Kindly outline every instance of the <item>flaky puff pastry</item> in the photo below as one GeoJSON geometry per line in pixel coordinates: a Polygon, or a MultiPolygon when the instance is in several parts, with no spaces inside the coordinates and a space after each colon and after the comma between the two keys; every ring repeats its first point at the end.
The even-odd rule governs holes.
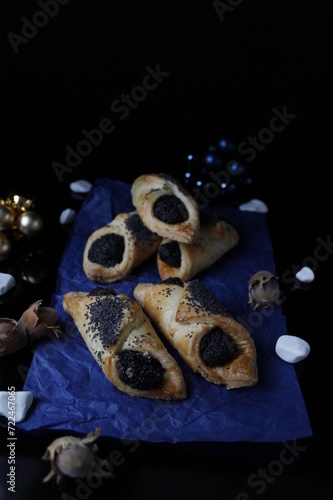
{"type": "Polygon", "coordinates": [[[253,341],[247,330],[228,314],[226,310],[208,290],[196,280],[184,284],[177,278],[170,278],[159,284],[138,284],[134,290],[134,295],[141,303],[153,322],[175,348],[193,371],[198,372],[210,382],[224,385],[229,389],[251,386],[257,383],[256,349],[253,341]],[[222,366],[209,366],[218,352],[224,358],[226,353],[233,358],[226,362],[217,361],[222,366]],[[224,339],[221,346],[220,339],[224,339]],[[213,342],[217,342],[216,347],[213,342]],[[204,346],[206,350],[204,355],[204,346]]]}
{"type": "Polygon", "coordinates": [[[92,233],[88,239],[84,250],[83,259],[83,268],[86,275],[89,279],[102,283],[109,283],[117,281],[129,275],[130,272],[156,252],[161,240],[159,236],[145,227],[136,211],[128,213],[120,213],[108,224],[92,233]]]}
{"type": "Polygon", "coordinates": [[[186,243],[193,243],[199,235],[199,213],[197,205],[194,199],[178,181],[171,176],[164,174],[145,174],[135,179],[131,189],[132,201],[138,212],[145,226],[162,237],[167,237],[174,240],[186,243]],[[157,216],[155,211],[161,202],[161,198],[165,203],[161,209],[162,214],[157,216]],[[173,215],[176,220],[179,215],[182,222],[166,222],[160,219],[171,220],[173,215]],[[178,207],[174,207],[174,202],[178,203],[178,207]],[[170,202],[170,208],[167,207],[168,201],[170,202]]]}
{"type": "Polygon", "coordinates": [[[209,212],[200,214],[200,235],[196,242],[192,244],[174,242],[166,237],[162,241],[157,254],[157,263],[160,276],[163,280],[169,277],[177,277],[184,281],[188,281],[201,271],[211,266],[239,242],[239,235],[233,226],[227,222],[221,214],[212,212],[209,212]]]}
{"type": "Polygon", "coordinates": [[[115,387],[131,396],[158,399],[184,399],[186,395],[186,389],[182,373],[177,363],[165,348],[139,303],[131,300],[126,294],[115,295],[114,289],[105,289],[98,287],[89,293],[85,292],[69,292],[63,295],[63,309],[72,317],[90,352],[108,379],[115,387]]]}

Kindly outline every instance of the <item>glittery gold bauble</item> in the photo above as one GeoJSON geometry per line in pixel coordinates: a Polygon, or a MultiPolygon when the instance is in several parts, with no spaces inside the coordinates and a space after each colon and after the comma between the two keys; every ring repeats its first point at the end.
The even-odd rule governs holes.
{"type": "Polygon", "coordinates": [[[15,218],[15,214],[13,209],[9,207],[4,205],[0,205],[0,231],[4,231],[11,228],[15,218]]]}
{"type": "Polygon", "coordinates": [[[9,257],[10,254],[12,249],[12,245],[9,239],[4,235],[0,234],[0,261],[2,261],[9,257]]]}
{"type": "Polygon", "coordinates": [[[20,231],[26,236],[30,237],[34,236],[39,233],[43,226],[43,220],[39,214],[33,211],[26,211],[20,215],[17,221],[17,226],[20,231]]]}
{"type": "Polygon", "coordinates": [[[33,208],[33,200],[29,198],[23,196],[19,194],[11,193],[6,197],[5,204],[13,208],[16,213],[19,213],[27,211],[33,208]]]}

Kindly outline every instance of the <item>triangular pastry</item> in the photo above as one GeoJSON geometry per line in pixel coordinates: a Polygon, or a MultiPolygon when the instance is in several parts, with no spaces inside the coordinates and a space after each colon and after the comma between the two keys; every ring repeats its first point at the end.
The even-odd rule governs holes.
{"type": "Polygon", "coordinates": [[[120,213],[107,225],[93,232],[88,239],[84,250],[83,259],[83,268],[86,275],[89,279],[97,281],[101,283],[109,283],[114,282],[128,276],[133,269],[146,260],[156,252],[161,240],[159,236],[145,227],[136,211],[128,213],[120,213]]]}
{"type": "Polygon", "coordinates": [[[112,288],[107,289],[98,287],[90,292],[67,292],[63,298],[63,308],[73,319],[88,348],[106,376],[115,387],[131,396],[164,399],[182,399],[186,397],[185,383],[180,368],[174,359],[165,348],[139,303],[131,300],[127,295],[123,294],[116,295],[112,288]]]}
{"type": "Polygon", "coordinates": [[[241,325],[228,313],[224,307],[197,279],[184,284],[179,278],[170,278],[158,284],[138,284],[134,290],[134,297],[142,303],[144,309],[161,332],[176,349],[193,371],[198,372],[210,382],[217,384],[224,384],[228,389],[251,386],[257,383],[256,349],[253,340],[245,328],[241,325]]]}
{"type": "Polygon", "coordinates": [[[202,212],[200,215],[200,235],[193,244],[182,243],[174,241],[166,237],[162,241],[157,254],[157,263],[160,276],[163,280],[169,277],[177,277],[184,281],[188,281],[201,271],[211,266],[227,252],[237,245],[239,241],[239,235],[232,225],[230,225],[222,214],[215,212],[202,212]]]}
{"type": "Polygon", "coordinates": [[[194,199],[178,180],[167,174],[162,173],[160,174],[150,174],[142,175],[135,179],[131,189],[132,201],[138,212],[145,226],[162,237],[167,237],[173,240],[188,243],[192,243],[198,237],[199,231],[199,211],[196,203],[194,199]]]}

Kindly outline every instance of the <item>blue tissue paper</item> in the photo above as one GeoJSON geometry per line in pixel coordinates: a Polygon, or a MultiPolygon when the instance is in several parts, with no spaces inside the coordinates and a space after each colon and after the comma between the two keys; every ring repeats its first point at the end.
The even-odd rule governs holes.
{"type": "MultiPolygon", "coordinates": [[[[170,443],[199,441],[212,442],[278,442],[312,436],[311,426],[293,365],[284,362],[275,354],[275,345],[278,338],[287,333],[285,319],[279,306],[254,312],[248,303],[248,283],[251,275],[260,270],[275,271],[272,247],[264,214],[246,212],[224,207],[214,209],[224,214],[241,235],[239,244],[208,269],[196,276],[226,307],[236,320],[243,324],[253,337],[257,350],[258,384],[252,387],[228,390],[224,387],[211,384],[198,374],[192,372],[174,349],[161,337],[166,347],[181,367],[187,388],[187,399],[180,401],[168,401],[133,398],[115,388],[105,376],[86,346],[71,317],[64,312],[62,305],[63,293],[70,291],[90,291],[99,284],[88,279],[83,272],[82,258],[87,239],[93,231],[107,224],[119,213],[133,210],[129,184],[108,179],[98,179],[78,214],[60,263],[56,288],[50,305],[56,309],[63,333],[58,338],[50,336],[38,342],[23,390],[33,391],[35,403],[25,420],[17,425],[21,430],[33,432],[62,431],[87,434],[100,425],[102,435],[120,439],[170,443]]],[[[155,255],[133,271],[130,276],[112,284],[117,293],[124,293],[133,298],[133,290],[138,282],[160,282],[155,255]]]]}

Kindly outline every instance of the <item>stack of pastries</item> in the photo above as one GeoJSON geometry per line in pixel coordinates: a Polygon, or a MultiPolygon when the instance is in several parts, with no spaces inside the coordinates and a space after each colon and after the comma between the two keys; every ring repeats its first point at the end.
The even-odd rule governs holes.
{"type": "Polygon", "coordinates": [[[132,396],[169,399],[185,399],[186,387],[181,369],[159,338],[153,325],[178,352],[181,357],[192,370],[202,375],[208,382],[225,385],[229,389],[255,385],[257,380],[256,349],[250,334],[232,317],[224,307],[194,276],[211,266],[227,252],[237,245],[239,237],[237,232],[219,212],[200,213],[194,199],[177,180],[166,174],[148,174],[139,176],[132,185],[131,193],[134,209],[128,213],[120,213],[108,224],[92,233],[86,243],[83,256],[83,269],[88,279],[103,283],[111,283],[125,278],[140,264],[155,254],[161,283],[139,283],[133,291],[135,301],[123,294],[116,294],[112,287],[106,288],[98,286],[91,293],[79,291],[65,293],[63,300],[64,309],[74,320],[91,353],[109,380],[120,390],[132,396]]]}
{"type": "Polygon", "coordinates": [[[212,212],[199,213],[198,207],[194,199],[177,180],[166,174],[149,174],[138,177],[134,182],[131,190],[132,200],[135,210],[117,215],[110,223],[94,232],[88,239],[83,255],[83,269],[89,279],[103,283],[111,283],[126,277],[140,264],[156,253],[158,268],[161,278],[176,277],[186,281],[210,266],[238,243],[239,235],[220,213],[212,212]]]}

